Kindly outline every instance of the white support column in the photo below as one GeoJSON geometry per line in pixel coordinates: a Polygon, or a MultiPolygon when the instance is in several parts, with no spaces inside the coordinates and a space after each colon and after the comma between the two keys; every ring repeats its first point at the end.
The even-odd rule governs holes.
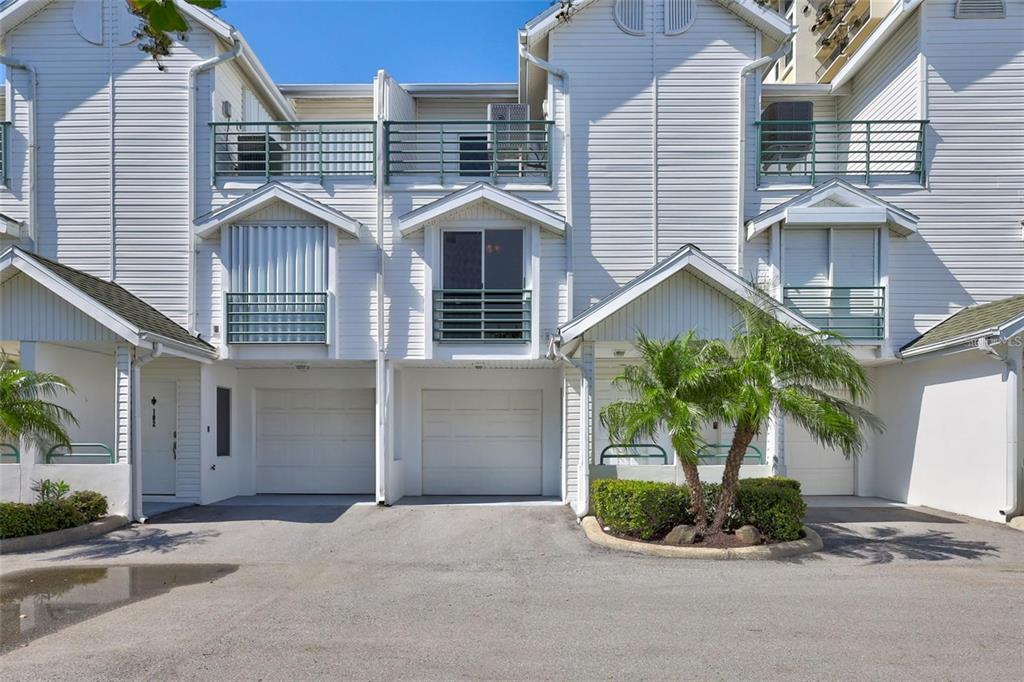
{"type": "Polygon", "coordinates": [[[784,418],[777,409],[773,409],[770,415],[766,436],[766,463],[771,466],[771,472],[773,476],[787,476],[787,470],[785,456],[785,447],[784,418]]]}
{"type": "Polygon", "coordinates": [[[595,402],[592,395],[594,388],[594,350],[593,343],[585,342],[581,351],[582,360],[581,367],[580,402],[580,431],[578,487],[578,500],[576,512],[578,517],[582,518],[590,513],[589,503],[590,483],[590,468],[593,461],[593,456],[591,431],[593,423],[593,411],[595,402]]]}
{"type": "Polygon", "coordinates": [[[132,426],[132,365],[131,348],[124,344],[116,346],[114,367],[115,373],[115,436],[114,449],[117,463],[126,463],[130,462],[132,426]]]}
{"type": "Polygon", "coordinates": [[[391,363],[385,359],[385,355],[382,350],[378,355],[376,371],[375,402],[376,429],[375,433],[376,489],[376,503],[381,504],[388,504],[388,490],[387,477],[390,461],[389,423],[391,419],[390,411],[388,407],[390,397],[392,372],[391,363]]]}

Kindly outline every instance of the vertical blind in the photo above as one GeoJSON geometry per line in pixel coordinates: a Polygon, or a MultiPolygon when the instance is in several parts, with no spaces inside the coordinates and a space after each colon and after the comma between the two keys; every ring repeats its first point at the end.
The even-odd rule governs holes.
{"type": "Polygon", "coordinates": [[[231,276],[231,291],[239,293],[317,293],[327,291],[327,238],[325,226],[282,225],[231,225],[229,229],[227,251],[231,276]]]}

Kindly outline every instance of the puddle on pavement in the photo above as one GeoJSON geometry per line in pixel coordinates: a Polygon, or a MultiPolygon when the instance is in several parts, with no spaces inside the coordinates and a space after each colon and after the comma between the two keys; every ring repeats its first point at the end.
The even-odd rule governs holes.
{"type": "Polygon", "coordinates": [[[168,592],[176,587],[214,581],[237,570],[237,565],[221,564],[196,565],[154,565],[36,569],[5,576],[0,583],[0,652],[5,652],[23,645],[37,638],[128,604],[168,592]]]}

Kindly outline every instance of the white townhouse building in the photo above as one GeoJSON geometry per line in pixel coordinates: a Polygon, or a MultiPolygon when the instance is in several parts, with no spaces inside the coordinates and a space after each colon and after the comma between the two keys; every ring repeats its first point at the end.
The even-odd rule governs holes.
{"type": "MultiPolygon", "coordinates": [[[[542,495],[587,513],[589,479],[608,476],[677,479],[668,442],[630,450],[610,441],[595,415],[617,396],[611,380],[630,361],[637,329],[663,339],[693,329],[706,337],[728,336],[738,318],[737,304],[763,287],[779,300],[785,323],[845,333],[875,383],[871,407],[889,426],[856,461],[822,449],[795,425],[775,420],[747,455],[743,476],[782,474],[798,479],[807,494],[879,496],[994,520],[1022,514],[1020,339],[1024,321],[1024,7],[1022,0],[794,0],[769,9],[751,0],[578,0],[553,6],[514,33],[520,62],[515,83],[400,83],[381,70],[371,83],[275,84],[239,31],[206,11],[181,3],[192,29],[160,68],[134,45],[135,20],[122,0],[9,0],[0,7],[4,87],[0,203],[0,344],[26,367],[61,373],[78,389],[65,401],[78,418],[71,448],[0,445],[2,499],[28,499],[31,480],[54,477],[107,493],[115,510],[140,518],[147,501],[208,504],[235,495],[270,493],[368,494],[384,505],[416,495],[542,495]]],[[[701,454],[709,477],[719,471],[730,425],[713,424],[701,454]]]]}

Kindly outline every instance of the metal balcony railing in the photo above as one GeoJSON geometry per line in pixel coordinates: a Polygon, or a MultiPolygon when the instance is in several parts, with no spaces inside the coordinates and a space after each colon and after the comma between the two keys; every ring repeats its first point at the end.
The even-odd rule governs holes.
{"type": "Polygon", "coordinates": [[[527,290],[444,289],[433,291],[433,339],[442,343],[521,343],[530,341],[531,325],[531,292],[527,290]]]}
{"type": "MultiPolygon", "coordinates": [[[[697,455],[699,464],[706,465],[721,465],[725,464],[731,446],[727,444],[707,443],[698,448],[697,455]]],[[[762,465],[766,464],[766,459],[764,454],[760,448],[755,445],[751,444],[747,449],[741,464],[752,465],[762,465]]]]}
{"type": "Polygon", "coordinates": [[[9,146],[9,132],[12,125],[8,122],[0,122],[0,184],[4,185],[8,185],[8,163],[7,159],[9,146]]]}
{"type": "Polygon", "coordinates": [[[222,122],[211,123],[211,175],[214,181],[221,177],[239,177],[269,180],[276,177],[318,178],[322,182],[326,177],[375,177],[376,125],[370,121],[303,121],[299,122],[254,122],[250,123],[222,122]]]}
{"type": "Polygon", "coordinates": [[[552,151],[551,138],[552,121],[391,121],[385,123],[385,182],[399,176],[436,176],[440,181],[481,178],[493,181],[538,181],[550,184],[552,151]]]}
{"type": "Polygon", "coordinates": [[[327,293],[227,293],[227,341],[231,344],[278,344],[287,343],[322,344],[327,342],[327,293]]]}
{"type": "Polygon", "coordinates": [[[793,121],[756,121],[758,129],[758,182],[765,178],[784,177],[804,179],[815,185],[822,178],[838,176],[861,177],[866,184],[880,177],[911,176],[925,183],[925,154],[926,120],[816,121],[793,121]]]}
{"type": "Polygon", "coordinates": [[[805,318],[820,329],[840,334],[850,340],[874,341],[883,339],[885,335],[885,287],[850,287],[804,286],[804,287],[784,287],[784,304],[805,318]]]}

